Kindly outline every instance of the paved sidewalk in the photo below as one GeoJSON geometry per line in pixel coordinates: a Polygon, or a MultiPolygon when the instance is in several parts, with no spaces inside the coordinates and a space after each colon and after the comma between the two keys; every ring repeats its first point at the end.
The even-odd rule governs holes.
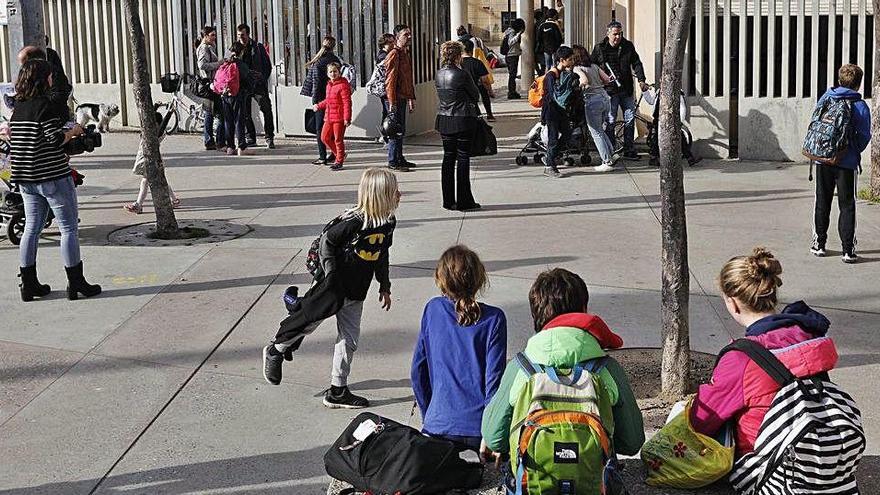
{"type": "MultiPolygon", "coordinates": [[[[308,283],[303,252],[329,217],[355,202],[358,179],[365,167],[384,164],[384,151],[376,143],[352,142],[349,162],[341,173],[311,165],[315,145],[303,140],[278,140],[278,150],[259,149],[242,158],[201,151],[198,136],[170,136],[162,143],[170,183],[183,199],[178,218],[223,220],[252,226],[253,232],[223,244],[141,248],[109,246],[106,236],[117,228],[153,219],[151,206],[139,217],[124,212],[120,205],[134,199],[139,179],[130,173],[138,138],[132,133],[113,133],[98,152],[73,161],[87,177],[79,191],[82,247],[86,275],[106,288],[99,298],[70,302],[63,298],[64,279],[56,229],[49,229],[40,245],[39,274],[55,290],[48,300],[21,304],[16,287],[18,249],[0,241],[0,309],[0,494],[173,493],[250,493],[323,494],[328,487],[321,456],[356,412],[330,411],[322,407],[319,394],[328,384],[335,329],[328,322],[306,341],[279,387],[268,386],[261,377],[260,348],[271,338],[284,311],[280,296],[286,285],[308,283]]],[[[627,169],[600,175],[587,168],[568,169],[563,180],[546,179],[538,167],[516,167],[512,161],[537,115],[526,103],[495,100],[500,155],[473,161],[474,193],[484,210],[465,214],[440,209],[438,137],[429,135],[407,140],[407,157],[421,166],[400,176],[403,197],[392,256],[393,309],[382,313],[373,289],[365,307],[361,345],[353,367],[352,388],[372,399],[375,412],[415,425],[408,368],[424,302],[437,293],[431,277],[435,261],[445,248],[459,241],[478,251],[490,271],[491,288],[484,299],[508,312],[510,352],[520,349],[531,332],[526,293],[535,275],[549,266],[563,266],[583,275],[591,289],[591,306],[632,346],[659,346],[660,237],[657,171],[643,161],[623,163],[627,169]]],[[[869,441],[863,481],[880,493],[875,477],[880,453],[880,404],[873,383],[880,378],[880,347],[876,335],[880,314],[880,218],[877,207],[859,203],[860,264],[844,265],[836,255],[817,260],[808,253],[813,192],[805,164],[713,162],[685,171],[690,245],[692,348],[713,353],[740,332],[720,302],[714,280],[723,262],[760,244],[771,248],[784,265],[782,297],[787,303],[802,298],[828,315],[842,356],[833,377],[859,401],[869,441]]]]}

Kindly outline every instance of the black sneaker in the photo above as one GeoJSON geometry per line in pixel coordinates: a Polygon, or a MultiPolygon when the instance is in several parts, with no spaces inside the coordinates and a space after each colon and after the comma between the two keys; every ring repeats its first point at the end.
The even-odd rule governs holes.
{"type": "Polygon", "coordinates": [[[520,94],[516,93],[509,93],[508,95],[508,99],[521,99],[522,97],[520,94]]]}
{"type": "Polygon", "coordinates": [[[271,137],[266,139],[267,147],[269,149],[274,149],[276,148],[273,137],[271,137]]]}
{"type": "Polygon", "coordinates": [[[843,262],[848,264],[852,264],[856,263],[859,259],[854,249],[844,250],[841,258],[843,262]]]}
{"type": "Polygon", "coordinates": [[[823,257],[826,255],[826,251],[824,246],[819,245],[819,244],[814,242],[811,246],[810,249],[810,253],[815,256],[818,257],[823,257]]]}
{"type": "Polygon", "coordinates": [[[205,143],[205,150],[215,150],[218,148],[217,147],[215,142],[207,142],[209,143],[205,143]]]}
{"type": "Polygon", "coordinates": [[[333,171],[338,171],[343,169],[343,164],[339,163],[335,163],[328,168],[333,171]]]}
{"type": "Polygon", "coordinates": [[[627,151],[622,154],[623,158],[629,160],[638,161],[640,158],[639,154],[636,151],[632,150],[631,151],[627,151]]]}
{"type": "Polygon", "coordinates": [[[263,375],[266,381],[273,385],[280,385],[282,378],[282,367],[284,356],[275,349],[274,344],[270,344],[263,348],[263,375]]]}
{"type": "Polygon", "coordinates": [[[405,165],[401,165],[395,162],[389,162],[388,164],[388,168],[395,171],[407,172],[411,171],[411,169],[405,165]]]}
{"type": "Polygon", "coordinates": [[[254,140],[246,140],[246,147],[252,147],[257,145],[257,143],[256,139],[252,139],[254,140]]]}
{"type": "Polygon", "coordinates": [[[355,395],[346,387],[332,387],[327,391],[323,400],[324,406],[333,409],[359,409],[369,407],[369,402],[366,398],[355,395]]]}
{"type": "Polygon", "coordinates": [[[417,166],[417,164],[404,159],[404,163],[405,167],[410,168],[416,168],[417,166]]]}

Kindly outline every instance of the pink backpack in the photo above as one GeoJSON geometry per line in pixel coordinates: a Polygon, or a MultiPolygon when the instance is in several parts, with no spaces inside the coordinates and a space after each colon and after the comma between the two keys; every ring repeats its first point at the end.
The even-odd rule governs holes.
{"type": "Polygon", "coordinates": [[[217,70],[214,77],[214,81],[212,88],[216,94],[223,95],[235,96],[238,94],[240,87],[238,66],[233,62],[224,62],[217,70]]]}

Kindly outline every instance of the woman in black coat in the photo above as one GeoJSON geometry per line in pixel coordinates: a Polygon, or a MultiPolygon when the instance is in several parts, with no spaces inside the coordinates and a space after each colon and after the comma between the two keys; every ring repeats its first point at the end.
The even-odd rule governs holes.
{"type": "Polygon", "coordinates": [[[440,48],[441,67],[436,74],[435,83],[439,99],[435,128],[441,135],[443,144],[442,181],[443,207],[449,210],[467,211],[481,208],[473,198],[469,177],[471,141],[479,111],[477,105],[480,94],[471,76],[460,67],[463,51],[463,45],[457,41],[447,41],[440,48]]]}

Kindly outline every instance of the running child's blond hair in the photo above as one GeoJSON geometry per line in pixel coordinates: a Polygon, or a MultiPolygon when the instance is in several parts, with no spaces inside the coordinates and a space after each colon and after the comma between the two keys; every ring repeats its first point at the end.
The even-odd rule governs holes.
{"type": "Polygon", "coordinates": [[[392,219],[399,204],[400,196],[397,179],[394,173],[383,168],[371,167],[364,172],[361,178],[358,190],[358,204],[348,212],[360,215],[364,218],[364,229],[382,226],[392,219]]]}

